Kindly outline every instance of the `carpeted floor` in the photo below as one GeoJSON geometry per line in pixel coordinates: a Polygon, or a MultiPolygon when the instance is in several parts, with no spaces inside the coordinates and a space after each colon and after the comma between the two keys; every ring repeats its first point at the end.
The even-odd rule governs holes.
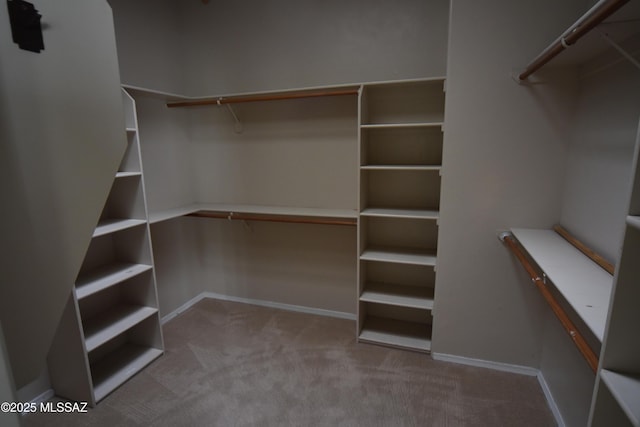
{"type": "Polygon", "coordinates": [[[489,426],[556,426],[536,378],[486,369],[434,361],[428,355],[364,344],[355,344],[355,322],[236,303],[205,299],[164,326],[165,354],[89,411],[82,414],[34,414],[23,417],[25,426],[248,426],[489,426]]]}

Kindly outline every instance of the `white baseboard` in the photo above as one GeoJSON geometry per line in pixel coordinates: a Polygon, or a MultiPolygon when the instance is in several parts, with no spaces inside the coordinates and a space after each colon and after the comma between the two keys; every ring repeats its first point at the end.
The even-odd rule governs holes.
{"type": "Polygon", "coordinates": [[[547,384],[541,371],[537,369],[529,367],[504,363],[464,357],[446,354],[436,353],[431,353],[434,360],[444,361],[467,365],[471,366],[480,367],[535,377],[537,378],[549,407],[557,423],[558,427],[565,427],[566,425],[563,419],[560,411],[547,384]]]}
{"type": "Polygon", "coordinates": [[[316,308],[290,304],[240,297],[226,295],[210,292],[204,292],[190,300],[172,312],[162,317],[161,323],[164,324],[177,316],[205,298],[209,298],[226,301],[238,302],[253,305],[279,309],[323,316],[351,320],[356,320],[356,314],[316,308]]]}
{"type": "MultiPolygon", "coordinates": [[[[40,403],[45,402],[49,400],[55,396],[55,393],[53,389],[48,389],[39,395],[29,400],[29,404],[35,405],[39,408],[40,407],[40,403]]],[[[32,412],[22,412],[21,415],[24,416],[32,412]]]]}
{"type": "Polygon", "coordinates": [[[195,297],[185,303],[176,309],[161,318],[161,324],[165,325],[164,324],[172,319],[176,317],[183,312],[187,310],[200,301],[205,298],[205,294],[201,293],[195,297]]]}
{"type": "Polygon", "coordinates": [[[539,370],[534,368],[518,365],[504,363],[471,358],[460,356],[438,353],[431,353],[434,360],[444,361],[467,365],[471,366],[480,367],[496,370],[519,374],[530,376],[538,376],[539,370]]]}
{"type": "Polygon", "coordinates": [[[558,427],[565,427],[566,425],[563,418],[561,413],[554,399],[550,389],[541,371],[540,371],[537,376],[538,381],[542,389],[550,409],[552,412],[557,423],[558,427]]]}

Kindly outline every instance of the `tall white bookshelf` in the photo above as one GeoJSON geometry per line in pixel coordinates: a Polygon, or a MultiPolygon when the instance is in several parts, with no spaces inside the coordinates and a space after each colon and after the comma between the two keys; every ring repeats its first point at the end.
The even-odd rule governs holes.
{"type": "Polygon", "coordinates": [[[51,381],[56,394],[67,399],[87,402],[93,406],[163,353],[163,342],[158,309],[158,302],[140,153],[135,101],[123,89],[123,96],[128,144],[94,233],[73,290],[68,301],[48,356],[48,362],[51,381]]]}
{"type": "Polygon", "coordinates": [[[431,348],[431,332],[437,250],[444,111],[444,78],[363,85],[360,96],[359,125],[360,157],[360,181],[358,293],[358,341],[428,352],[431,348]]]}
{"type": "Polygon", "coordinates": [[[616,269],[607,321],[590,418],[590,426],[640,426],[640,339],[638,339],[638,328],[640,320],[640,254],[640,126],[639,126],[634,155],[634,166],[631,194],[620,259],[616,269]]]}

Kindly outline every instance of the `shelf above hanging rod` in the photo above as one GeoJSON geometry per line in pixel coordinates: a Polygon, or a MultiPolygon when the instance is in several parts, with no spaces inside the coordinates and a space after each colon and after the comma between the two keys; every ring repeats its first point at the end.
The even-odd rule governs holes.
{"type": "Polygon", "coordinates": [[[356,226],[358,220],[354,218],[320,217],[316,216],[294,215],[264,214],[220,211],[201,210],[196,212],[188,214],[188,216],[208,218],[233,220],[252,221],[281,222],[286,223],[316,224],[327,225],[337,225],[356,226]]]}
{"type": "Polygon", "coordinates": [[[291,207],[237,204],[202,203],[189,205],[150,214],[150,223],[154,224],[175,218],[187,216],[241,220],[319,224],[356,226],[357,222],[357,211],[350,209],[336,209],[291,207]]]}
{"type": "Polygon", "coordinates": [[[570,46],[574,45],[577,41],[625,5],[630,0],[600,0],[597,4],[592,7],[588,12],[579,19],[534,59],[527,66],[517,77],[518,82],[525,80],[570,46]]]}
{"type": "Polygon", "coordinates": [[[270,101],[300,99],[304,98],[325,97],[339,96],[358,95],[359,87],[351,88],[318,90],[291,92],[286,92],[255,95],[246,95],[219,97],[207,99],[172,102],[167,102],[167,107],[171,108],[186,107],[240,103],[270,101]]]}
{"type": "Polygon", "coordinates": [[[585,338],[580,332],[548,287],[547,282],[547,276],[543,273],[542,275],[538,273],[536,268],[531,264],[512,233],[506,232],[498,236],[502,241],[515,256],[521,264],[552,310],[578,349],[593,372],[596,373],[599,362],[598,357],[585,338]]]}

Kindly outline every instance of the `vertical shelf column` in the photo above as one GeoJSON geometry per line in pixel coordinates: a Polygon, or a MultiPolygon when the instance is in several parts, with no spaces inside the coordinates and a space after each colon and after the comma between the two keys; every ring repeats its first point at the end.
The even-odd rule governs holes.
{"type": "Polygon", "coordinates": [[[367,85],[361,89],[359,133],[360,147],[360,203],[358,237],[358,341],[374,343],[426,352],[430,352],[438,230],[444,111],[444,79],[424,80],[367,85]]]}
{"type": "Polygon", "coordinates": [[[629,208],[626,220],[622,250],[615,274],[607,322],[589,423],[590,426],[640,426],[640,342],[637,331],[640,320],[640,255],[640,128],[639,125],[634,156],[633,177],[629,208]]]}
{"type": "Polygon", "coordinates": [[[157,292],[140,153],[134,100],[123,90],[123,96],[128,144],[94,233],[89,247],[48,356],[49,368],[52,384],[57,395],[76,401],[85,401],[93,406],[163,353],[163,343],[158,306],[157,292]]]}

